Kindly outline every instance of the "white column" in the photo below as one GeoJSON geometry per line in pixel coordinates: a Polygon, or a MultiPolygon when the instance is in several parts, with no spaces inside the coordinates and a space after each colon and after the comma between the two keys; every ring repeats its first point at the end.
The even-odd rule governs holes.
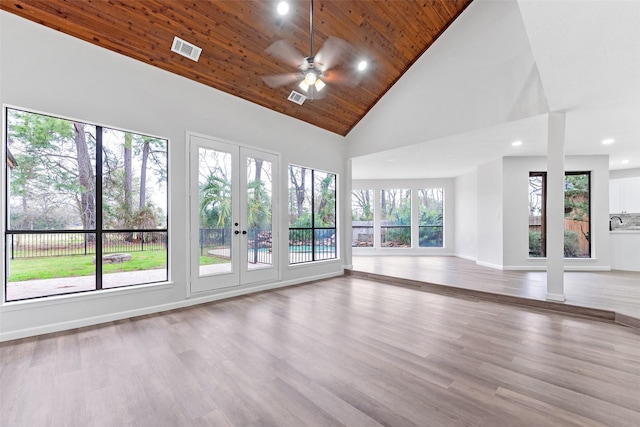
{"type": "Polygon", "coordinates": [[[343,268],[348,269],[353,269],[352,254],[352,238],[353,234],[352,227],[352,166],[352,160],[348,158],[346,161],[345,173],[342,178],[341,176],[343,193],[341,198],[339,199],[343,201],[343,206],[338,206],[338,209],[342,211],[342,223],[340,227],[342,230],[342,238],[341,244],[344,251],[343,256],[343,268]]]}
{"type": "Polygon", "coordinates": [[[548,116],[547,178],[546,186],[547,196],[547,210],[546,214],[547,230],[546,250],[547,274],[547,288],[546,299],[556,301],[565,301],[564,291],[564,167],[565,119],[565,112],[552,112],[548,116]]]}

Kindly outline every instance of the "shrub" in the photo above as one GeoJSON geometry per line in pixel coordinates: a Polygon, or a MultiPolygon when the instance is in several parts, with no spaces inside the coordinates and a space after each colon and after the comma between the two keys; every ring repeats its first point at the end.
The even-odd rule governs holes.
{"type": "Polygon", "coordinates": [[[531,256],[538,257],[542,256],[542,247],[541,232],[537,231],[529,231],[529,255],[531,256]]]}
{"type": "Polygon", "coordinates": [[[580,249],[579,240],[577,232],[573,231],[564,231],[564,256],[567,258],[574,258],[580,256],[580,249]]]}

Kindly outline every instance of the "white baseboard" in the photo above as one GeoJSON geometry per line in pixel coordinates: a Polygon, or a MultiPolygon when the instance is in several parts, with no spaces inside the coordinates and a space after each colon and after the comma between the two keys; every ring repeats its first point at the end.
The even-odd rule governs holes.
{"type": "Polygon", "coordinates": [[[351,257],[355,258],[359,256],[368,257],[396,256],[401,256],[405,257],[410,256],[420,257],[439,256],[458,256],[453,253],[449,252],[441,252],[437,253],[431,252],[422,252],[414,250],[408,249],[386,249],[382,250],[378,250],[375,252],[357,253],[353,253],[351,257]]]}
{"type": "Polygon", "coordinates": [[[546,293],[546,299],[550,301],[559,302],[565,302],[566,299],[565,298],[564,294],[546,293]]]}
{"type": "MultiPolygon", "coordinates": [[[[611,271],[611,268],[608,266],[580,266],[564,265],[564,272],[571,271],[577,272],[584,271],[611,271]]],[[[515,271],[546,271],[546,265],[529,265],[525,266],[503,266],[502,270],[515,271]]]]}
{"type": "Polygon", "coordinates": [[[454,254],[455,257],[471,261],[475,262],[477,261],[477,257],[468,255],[458,254],[454,254]]]}
{"type": "Polygon", "coordinates": [[[202,304],[263,291],[286,287],[323,279],[340,276],[345,273],[342,271],[331,273],[261,285],[240,289],[226,290],[216,293],[198,297],[191,293],[191,298],[171,303],[140,308],[132,310],[116,312],[103,315],[78,319],[51,324],[0,333],[0,342],[7,341],[84,327],[145,315],[202,304]]]}
{"type": "Polygon", "coordinates": [[[504,268],[502,265],[494,264],[476,260],[476,264],[482,266],[500,270],[503,270],[504,268]]]}

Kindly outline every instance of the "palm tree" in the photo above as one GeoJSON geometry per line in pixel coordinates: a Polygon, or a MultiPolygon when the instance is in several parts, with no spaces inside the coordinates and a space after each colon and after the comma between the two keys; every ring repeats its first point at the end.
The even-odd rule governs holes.
{"type": "Polygon", "coordinates": [[[200,213],[205,219],[204,223],[215,223],[215,227],[225,228],[230,227],[230,223],[232,210],[231,183],[223,178],[213,175],[208,175],[206,182],[200,187],[200,213]]]}

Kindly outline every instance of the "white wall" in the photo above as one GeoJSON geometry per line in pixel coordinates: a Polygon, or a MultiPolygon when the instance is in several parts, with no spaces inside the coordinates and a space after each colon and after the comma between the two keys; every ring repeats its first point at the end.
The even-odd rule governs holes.
{"type": "Polygon", "coordinates": [[[478,209],[477,222],[477,237],[478,237],[476,262],[481,265],[496,268],[502,268],[503,262],[503,236],[505,231],[503,227],[503,187],[504,183],[503,168],[503,159],[498,159],[479,166],[477,180],[478,189],[477,194],[478,209]]]}
{"type": "Polygon", "coordinates": [[[455,255],[462,258],[473,260],[477,260],[478,228],[478,171],[474,172],[455,178],[454,189],[455,204],[456,208],[454,213],[455,231],[455,255]]]}
{"type": "MultiPolygon", "coordinates": [[[[506,157],[502,159],[503,169],[503,234],[504,238],[502,251],[503,255],[502,265],[504,269],[519,269],[528,270],[545,268],[546,260],[528,258],[528,187],[529,171],[546,171],[546,157],[506,157]]],[[[576,270],[606,270],[610,269],[608,221],[609,185],[608,156],[566,156],[565,161],[565,171],[591,171],[591,215],[592,259],[565,259],[565,269],[576,270]]],[[[479,209],[483,208],[482,202],[479,209]]]]}
{"type": "Polygon", "coordinates": [[[476,0],[455,20],[447,30],[384,96],[346,137],[349,143],[349,157],[356,157],[389,149],[416,144],[549,112],[547,102],[517,2],[476,0]]]}
{"type": "MultiPolygon", "coordinates": [[[[352,248],[353,255],[427,255],[453,255],[455,250],[455,242],[456,226],[454,213],[456,209],[455,204],[454,180],[449,178],[442,179],[366,180],[352,180],[352,189],[365,189],[374,190],[375,212],[380,212],[380,189],[411,189],[412,217],[412,248],[352,248]],[[418,217],[415,213],[418,208],[417,190],[427,188],[444,188],[444,248],[424,248],[418,247],[418,217]]],[[[379,220],[376,219],[374,229],[376,246],[379,246],[379,232],[379,220]]]]}
{"type": "MultiPolygon", "coordinates": [[[[103,49],[4,12],[0,12],[0,103],[9,105],[169,139],[170,227],[170,285],[126,289],[7,304],[1,306],[0,339],[7,339],[105,321],[219,298],[215,293],[186,299],[188,282],[188,217],[187,158],[186,131],[192,131],[280,153],[280,169],[283,193],[281,208],[286,213],[286,164],[293,163],[337,173],[341,193],[347,188],[344,138],[224,93],[103,49]]],[[[310,266],[289,267],[283,255],[279,285],[342,273],[342,260],[325,262],[310,266]]],[[[282,215],[281,230],[287,230],[287,217],[282,215]]],[[[341,240],[350,244],[350,238],[341,240]]]]}
{"type": "Polygon", "coordinates": [[[616,170],[611,170],[609,173],[609,178],[612,179],[622,179],[627,178],[640,177],[640,168],[632,168],[628,169],[616,170]]]}

